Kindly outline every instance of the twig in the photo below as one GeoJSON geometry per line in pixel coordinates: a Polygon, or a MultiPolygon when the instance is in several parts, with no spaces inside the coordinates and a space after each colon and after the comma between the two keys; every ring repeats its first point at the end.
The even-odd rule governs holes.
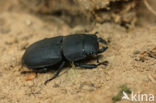
{"type": "Polygon", "coordinates": [[[148,0],[143,0],[145,5],[150,12],[154,15],[156,16],[156,12],[147,1],[148,0]]]}

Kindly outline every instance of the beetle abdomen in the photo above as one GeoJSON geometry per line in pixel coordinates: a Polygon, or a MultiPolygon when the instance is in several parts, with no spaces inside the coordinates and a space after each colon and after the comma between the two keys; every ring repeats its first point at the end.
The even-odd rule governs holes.
{"type": "Polygon", "coordinates": [[[36,42],[28,47],[24,55],[23,56],[22,61],[23,65],[25,65],[30,68],[42,68],[47,66],[54,65],[61,61],[62,59],[62,51],[61,46],[62,42],[61,44],[63,37],[61,36],[56,36],[58,37],[44,39],[40,41],[36,42]]]}

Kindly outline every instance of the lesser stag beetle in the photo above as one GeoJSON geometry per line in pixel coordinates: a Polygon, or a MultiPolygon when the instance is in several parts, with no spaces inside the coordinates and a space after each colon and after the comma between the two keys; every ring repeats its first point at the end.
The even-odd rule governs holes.
{"type": "Polygon", "coordinates": [[[104,47],[104,45],[100,50],[99,47],[99,42],[101,42],[105,44],[107,44],[107,42],[103,39],[99,37],[96,36],[96,32],[95,34],[74,34],[66,36],[58,36],[50,38],[47,38],[34,43],[27,48],[22,58],[22,64],[27,67],[33,69],[30,71],[25,71],[21,72],[22,74],[29,73],[34,73],[32,72],[39,73],[44,73],[49,71],[51,67],[55,65],[60,64],[59,68],[57,70],[55,75],[51,78],[45,81],[45,84],[50,81],[57,77],[64,66],[66,62],[73,62],[75,66],[78,66],[84,68],[95,68],[100,65],[106,65],[107,63],[107,61],[101,62],[99,63],[98,61],[97,54],[104,52],[108,47],[104,47]],[[88,57],[92,56],[95,55],[97,59],[97,64],[83,64],[81,61],[88,57]]]}

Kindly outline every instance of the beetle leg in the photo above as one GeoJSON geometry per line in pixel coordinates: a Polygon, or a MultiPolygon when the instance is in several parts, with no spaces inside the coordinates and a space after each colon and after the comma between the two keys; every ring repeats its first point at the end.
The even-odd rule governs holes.
{"type": "Polygon", "coordinates": [[[105,49],[106,51],[108,47],[101,47],[103,48],[99,49],[97,53],[101,53],[105,51],[105,49]]]}
{"type": "Polygon", "coordinates": [[[53,77],[49,79],[44,82],[45,85],[50,81],[54,79],[58,76],[62,69],[65,63],[65,62],[64,60],[61,64],[53,77]]]}
{"type": "Polygon", "coordinates": [[[108,61],[106,61],[96,64],[83,64],[76,62],[74,62],[74,65],[80,67],[84,68],[91,69],[95,68],[100,65],[107,65],[108,63],[108,61]]]}
{"type": "Polygon", "coordinates": [[[107,41],[100,37],[98,37],[97,40],[102,43],[107,44],[108,44],[107,41]]]}
{"type": "Polygon", "coordinates": [[[108,63],[108,61],[99,62],[98,56],[96,59],[98,65],[107,65],[108,63]]]}
{"type": "Polygon", "coordinates": [[[108,61],[102,61],[104,62],[100,62],[96,65],[100,66],[98,65],[103,65],[107,66],[108,65],[108,61]]]}
{"type": "Polygon", "coordinates": [[[76,62],[75,61],[74,65],[80,67],[90,69],[96,68],[98,65],[94,64],[83,64],[76,62]]]}
{"type": "Polygon", "coordinates": [[[97,65],[106,65],[107,67],[108,61],[99,62],[99,59],[97,55],[96,56],[97,65]]]}
{"type": "Polygon", "coordinates": [[[48,69],[47,68],[43,68],[43,69],[36,70],[28,71],[22,71],[21,74],[34,73],[44,73],[48,72],[48,69]]]}
{"type": "Polygon", "coordinates": [[[105,62],[101,62],[97,64],[83,64],[76,62],[74,62],[74,65],[80,67],[84,68],[91,69],[95,68],[100,65],[107,65],[108,63],[108,61],[103,61],[105,62]]]}

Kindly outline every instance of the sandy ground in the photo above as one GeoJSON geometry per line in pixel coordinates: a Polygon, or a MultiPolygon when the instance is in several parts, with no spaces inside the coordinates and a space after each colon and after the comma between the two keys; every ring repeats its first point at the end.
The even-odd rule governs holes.
{"type": "MultiPolygon", "coordinates": [[[[69,26],[61,22],[57,23],[47,22],[39,18],[26,13],[12,12],[7,11],[0,14],[0,39],[1,37],[0,49],[0,103],[112,103],[112,97],[116,95],[119,91],[121,85],[127,85],[132,91],[137,92],[151,94],[155,95],[155,103],[156,103],[156,48],[156,28],[156,24],[148,24],[136,27],[129,30],[128,31],[118,25],[109,23],[101,24],[96,24],[96,26],[90,29],[81,27],[70,28],[69,26]],[[107,67],[103,66],[99,66],[98,68],[90,70],[76,67],[77,68],[65,68],[61,73],[59,77],[54,80],[50,82],[45,86],[44,81],[51,77],[55,73],[38,74],[37,77],[30,81],[26,81],[29,75],[21,75],[20,72],[28,69],[21,66],[21,58],[24,52],[26,47],[27,47],[34,42],[44,38],[53,37],[59,35],[67,35],[73,33],[77,33],[88,31],[87,33],[94,33],[97,31],[99,32],[98,36],[105,38],[106,40],[110,40],[109,47],[107,51],[101,54],[102,56],[99,61],[108,60],[109,64],[107,67]]],[[[123,100],[118,103],[130,103],[130,101],[125,101],[123,100]]],[[[91,62],[95,62],[94,60],[91,62]]]]}

